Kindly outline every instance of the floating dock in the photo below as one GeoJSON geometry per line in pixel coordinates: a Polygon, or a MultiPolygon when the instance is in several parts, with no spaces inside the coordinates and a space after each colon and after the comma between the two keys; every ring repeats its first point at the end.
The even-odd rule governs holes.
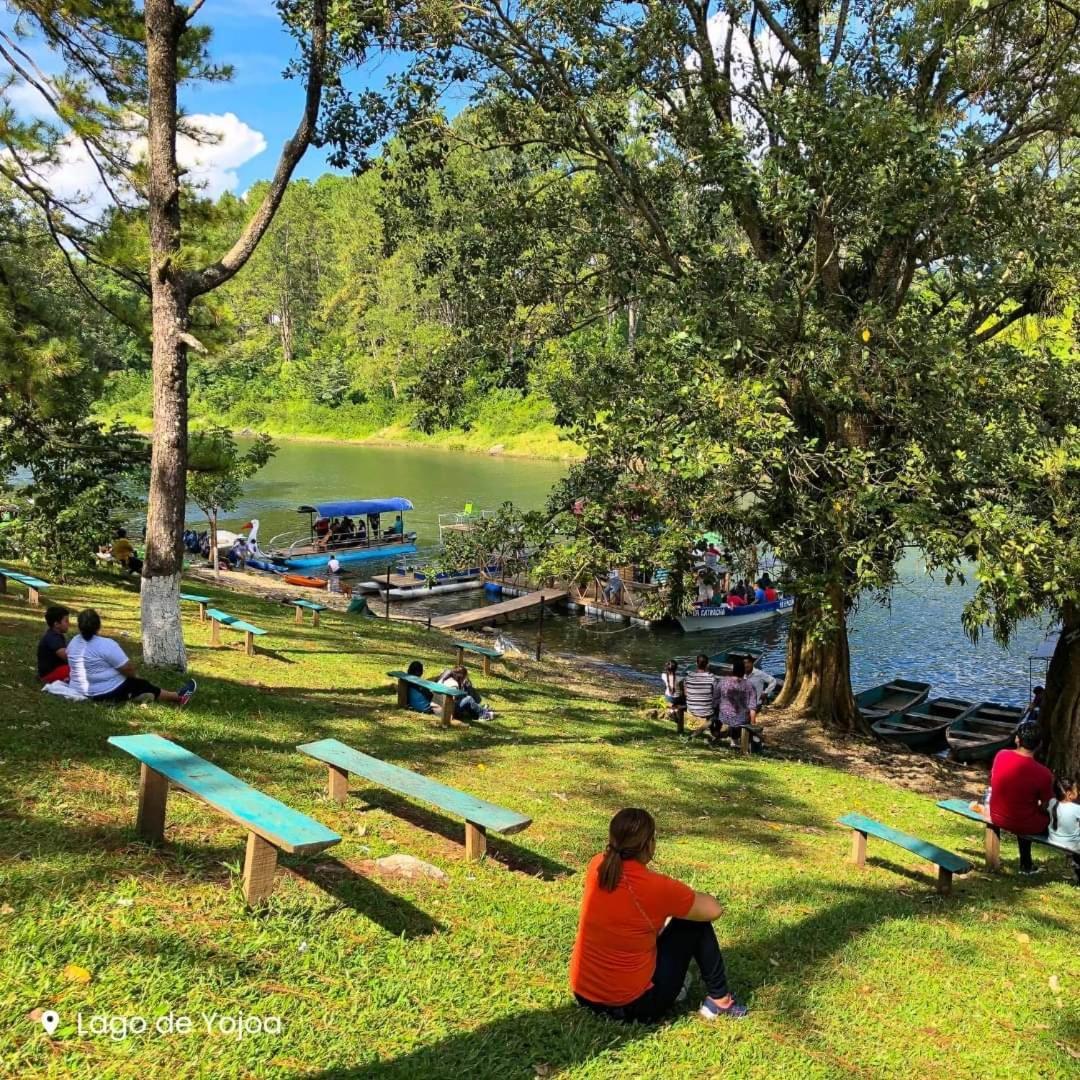
{"type": "Polygon", "coordinates": [[[528,610],[544,604],[551,604],[566,599],[569,593],[565,590],[553,589],[530,592],[496,604],[454,613],[433,617],[430,624],[433,629],[455,630],[483,624],[511,614],[528,610]]]}

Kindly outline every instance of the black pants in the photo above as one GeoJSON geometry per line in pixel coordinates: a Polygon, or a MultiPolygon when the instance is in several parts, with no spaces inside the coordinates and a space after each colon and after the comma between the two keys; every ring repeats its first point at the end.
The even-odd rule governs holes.
{"type": "Polygon", "coordinates": [[[97,702],[112,703],[122,703],[127,702],[142,694],[152,694],[155,700],[159,698],[161,689],[148,681],[137,677],[128,677],[121,685],[106,694],[96,695],[91,699],[97,702]]]}
{"type": "Polygon", "coordinates": [[[658,937],[656,966],[652,978],[653,984],[640,997],[622,1007],[595,1003],[576,995],[580,1004],[596,1012],[629,1022],[653,1022],[665,1014],[675,1002],[680,992],[691,961],[696,961],[709,997],[722,1000],[729,992],[723,958],[712,924],[673,918],[658,937]]]}

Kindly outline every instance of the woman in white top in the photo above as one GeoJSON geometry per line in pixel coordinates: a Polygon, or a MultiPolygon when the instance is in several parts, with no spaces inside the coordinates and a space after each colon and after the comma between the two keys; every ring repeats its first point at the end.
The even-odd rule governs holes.
{"type": "Polygon", "coordinates": [[[1048,806],[1050,821],[1048,831],[1048,840],[1056,846],[1071,852],[1075,885],[1080,886],[1080,781],[1068,778],[1062,778],[1055,781],[1055,798],[1051,799],[1048,806]]]}
{"type": "Polygon", "coordinates": [[[136,702],[163,701],[185,706],[196,690],[196,682],[192,678],[177,692],[164,690],[145,680],[136,676],[135,667],[115,640],[100,635],[101,619],[95,609],[86,609],[79,614],[77,622],[79,632],[68,645],[67,658],[70,670],[69,685],[89,699],[101,702],[136,702]]]}

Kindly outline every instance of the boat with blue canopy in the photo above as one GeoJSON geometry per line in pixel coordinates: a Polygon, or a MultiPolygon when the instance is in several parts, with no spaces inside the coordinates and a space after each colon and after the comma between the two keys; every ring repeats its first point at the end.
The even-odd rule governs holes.
{"type": "Polygon", "coordinates": [[[415,509],[410,500],[400,497],[392,498],[331,501],[297,507],[297,513],[308,515],[308,525],[273,537],[262,554],[279,567],[306,569],[324,567],[333,555],[343,564],[374,559],[383,560],[416,552],[416,533],[406,531],[404,513],[415,509]],[[390,526],[384,527],[383,515],[393,515],[390,526]]]}

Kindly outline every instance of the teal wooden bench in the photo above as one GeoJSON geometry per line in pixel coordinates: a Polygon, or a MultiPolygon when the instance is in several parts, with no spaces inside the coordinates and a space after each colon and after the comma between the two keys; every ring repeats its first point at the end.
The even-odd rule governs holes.
{"type": "Polygon", "coordinates": [[[406,672],[398,671],[389,671],[386,675],[397,680],[397,702],[400,707],[408,707],[408,686],[412,685],[426,690],[434,695],[442,698],[441,721],[444,726],[449,725],[453,717],[454,702],[459,698],[465,696],[464,691],[410,675],[406,672]]]}
{"type": "Polygon", "coordinates": [[[180,599],[183,601],[195,602],[198,606],[199,616],[199,620],[204,623],[207,619],[208,604],[212,601],[210,597],[188,593],[180,593],[180,599]]]}
{"type": "Polygon", "coordinates": [[[40,592],[51,587],[49,583],[30,575],[25,574],[0,567],[0,593],[5,593],[8,580],[25,586],[28,591],[28,603],[32,606],[40,606],[40,592]]]}
{"type": "Polygon", "coordinates": [[[482,657],[482,667],[485,675],[491,675],[491,661],[501,658],[503,654],[497,650],[490,649],[468,642],[459,640],[451,643],[457,651],[457,666],[464,666],[464,654],[468,652],[482,657]]]}
{"type": "Polygon", "coordinates": [[[136,827],[142,837],[151,842],[163,841],[168,790],[170,783],[202,800],[213,809],[248,830],[243,876],[243,889],[246,902],[253,907],[272,893],[279,850],[291,854],[305,855],[315,853],[340,842],[341,837],[316,821],[261,792],[222,769],[157,734],[110,736],[107,742],[134,757],[140,764],[139,798],[136,827]]]}
{"type": "Polygon", "coordinates": [[[838,823],[852,828],[852,863],[861,868],[865,866],[866,844],[869,835],[885,840],[913,853],[938,867],[937,890],[943,895],[948,895],[951,890],[953,874],[965,874],[973,870],[970,863],[953,853],[930,843],[911,836],[856,813],[848,813],[839,819],[838,823]]]}
{"type": "Polygon", "coordinates": [[[219,629],[223,626],[228,629],[235,630],[244,634],[245,651],[248,656],[254,655],[254,637],[266,635],[266,631],[217,609],[208,609],[207,614],[211,621],[211,646],[220,646],[220,636],[219,629]]]}
{"type": "Polygon", "coordinates": [[[312,626],[317,628],[320,624],[320,612],[327,610],[327,606],[300,598],[296,598],[286,601],[294,606],[295,612],[295,622],[298,626],[303,624],[304,614],[304,610],[310,610],[312,614],[312,626]]]}
{"type": "Polygon", "coordinates": [[[326,739],[297,747],[301,751],[329,766],[328,791],[330,798],[339,803],[346,802],[349,773],[357,775],[397,793],[429,803],[465,821],[465,839],[466,859],[479,860],[485,855],[489,830],[502,834],[511,834],[522,831],[531,824],[531,819],[508,809],[482,800],[411,771],[364,754],[335,739],[326,739]]]}
{"type": "MultiPolygon", "coordinates": [[[[984,848],[987,864],[990,869],[997,870],[1001,868],[1000,841],[1001,827],[992,823],[983,815],[971,809],[969,803],[961,799],[950,799],[937,802],[937,806],[942,809],[980,823],[984,826],[984,848]]],[[[1069,849],[1055,844],[1046,838],[1027,834],[1013,834],[1020,838],[1064,854],[1071,858],[1073,852],[1069,849]]]]}

